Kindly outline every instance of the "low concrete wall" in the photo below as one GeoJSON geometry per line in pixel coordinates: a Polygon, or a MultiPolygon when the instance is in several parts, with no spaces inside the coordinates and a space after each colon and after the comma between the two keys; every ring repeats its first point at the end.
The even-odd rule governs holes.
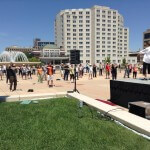
{"type": "Polygon", "coordinates": [[[124,110],[119,107],[115,106],[111,106],[107,104],[103,103],[92,98],[90,98],[84,95],[76,93],[67,93],[68,97],[71,97],[79,100],[84,102],[89,105],[95,108],[101,112],[104,113],[108,113],[106,114],[115,120],[116,120],[120,122],[130,128],[137,131],[150,137],[150,120],[145,119],[143,118],[130,113],[125,110],[124,110]]]}
{"type": "Polygon", "coordinates": [[[67,93],[65,92],[58,92],[56,93],[51,93],[37,94],[22,95],[7,96],[0,96],[0,101],[7,102],[13,102],[27,100],[38,100],[52,98],[65,97],[67,93]]]}

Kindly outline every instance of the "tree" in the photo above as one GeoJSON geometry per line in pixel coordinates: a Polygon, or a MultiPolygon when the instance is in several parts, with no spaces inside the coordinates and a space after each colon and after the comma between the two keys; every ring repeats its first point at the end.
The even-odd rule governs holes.
{"type": "Polygon", "coordinates": [[[122,66],[125,66],[126,65],[126,61],[125,57],[122,61],[122,66]]]}
{"type": "Polygon", "coordinates": [[[31,62],[40,62],[40,59],[36,58],[37,57],[33,57],[28,59],[30,63],[31,62]]]}
{"type": "Polygon", "coordinates": [[[34,56],[34,54],[30,52],[24,52],[27,57],[30,63],[31,62],[40,62],[40,59],[34,56]]]}
{"type": "Polygon", "coordinates": [[[106,57],[108,58],[105,58],[105,63],[108,63],[106,62],[111,63],[111,61],[110,57],[106,57]]]}
{"type": "Polygon", "coordinates": [[[34,55],[34,54],[30,52],[24,52],[28,59],[29,59],[35,56],[34,55]]]}

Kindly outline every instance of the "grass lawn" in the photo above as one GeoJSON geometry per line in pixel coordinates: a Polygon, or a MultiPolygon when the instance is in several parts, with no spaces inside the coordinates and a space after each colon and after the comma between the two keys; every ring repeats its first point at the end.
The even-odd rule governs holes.
{"type": "Polygon", "coordinates": [[[150,141],[147,140],[120,126],[111,121],[101,118],[100,120],[97,116],[97,112],[93,110],[94,115],[93,119],[89,108],[85,105],[82,110],[83,117],[81,118],[78,117],[79,114],[78,101],[72,99],[64,98],[58,98],[60,99],[55,99],[39,101],[39,104],[22,105],[18,103],[0,103],[0,150],[63,150],[150,150],[150,141]]]}

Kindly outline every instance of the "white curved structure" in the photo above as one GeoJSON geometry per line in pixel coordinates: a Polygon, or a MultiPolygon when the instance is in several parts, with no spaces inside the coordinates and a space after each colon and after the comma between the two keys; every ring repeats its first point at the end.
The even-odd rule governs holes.
{"type": "Polygon", "coordinates": [[[13,51],[5,51],[1,53],[0,56],[0,62],[28,62],[28,58],[26,56],[23,52],[13,51]]]}

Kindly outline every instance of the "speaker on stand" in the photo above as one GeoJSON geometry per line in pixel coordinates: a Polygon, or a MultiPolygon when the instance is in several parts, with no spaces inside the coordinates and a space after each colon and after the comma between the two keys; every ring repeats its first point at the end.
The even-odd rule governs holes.
{"type": "Polygon", "coordinates": [[[76,80],[76,68],[77,64],[80,64],[80,50],[70,50],[70,64],[74,64],[74,79],[75,77],[74,90],[72,91],[77,92],[79,93],[78,89],[77,91],[76,80]]]}

